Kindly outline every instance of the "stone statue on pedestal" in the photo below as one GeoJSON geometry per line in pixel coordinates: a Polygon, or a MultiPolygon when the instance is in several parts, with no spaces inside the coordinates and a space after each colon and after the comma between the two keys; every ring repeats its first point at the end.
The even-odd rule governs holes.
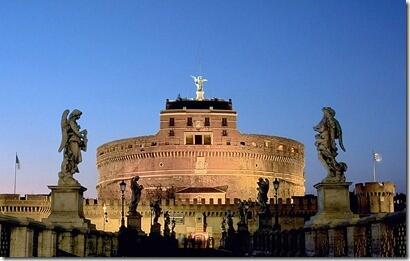
{"type": "Polygon", "coordinates": [[[85,229],[94,229],[97,227],[84,217],[83,204],[83,194],[87,189],[80,184],[73,176],[75,173],[79,173],[78,165],[82,160],[81,151],[86,151],[88,139],[87,136],[87,130],[80,130],[80,126],[77,122],[83,113],[75,108],[71,113],[68,109],[63,112],[60,123],[62,132],[62,137],[60,146],[58,152],[63,152],[63,160],[61,164],[61,169],[57,186],[53,185],[48,186],[51,190],[51,206],[50,215],[42,220],[61,226],[72,228],[85,229]]]}
{"type": "Polygon", "coordinates": [[[229,209],[226,216],[226,219],[228,227],[228,233],[236,232],[235,231],[233,224],[233,214],[229,209]]]}
{"type": "MultiPolygon", "coordinates": [[[[318,158],[327,170],[327,175],[322,181],[314,185],[317,191],[317,211],[315,215],[311,217],[309,221],[305,222],[305,227],[320,226],[324,225],[329,226],[342,222],[352,222],[352,218],[358,217],[351,212],[350,201],[350,196],[349,187],[353,182],[347,182],[344,173],[347,169],[346,163],[336,161],[337,149],[336,139],[340,148],[345,151],[342,138],[342,130],[340,124],[335,118],[335,111],[329,107],[322,107],[323,117],[321,121],[313,129],[318,133],[314,136],[316,140],[315,144],[318,152],[318,158]]],[[[312,248],[316,249],[318,241],[311,238],[306,240],[311,242],[306,244],[310,249],[305,250],[310,252],[312,248]]]]}
{"type": "Polygon", "coordinates": [[[330,107],[322,107],[323,117],[321,121],[313,128],[318,134],[315,135],[315,146],[317,147],[318,155],[319,159],[327,170],[327,175],[322,182],[327,183],[332,183],[345,182],[345,178],[344,173],[347,169],[347,164],[343,162],[336,162],[336,156],[338,155],[337,151],[336,140],[338,140],[339,145],[342,150],[345,151],[343,144],[342,135],[342,131],[341,127],[339,123],[335,118],[335,111],[330,107]]]}
{"type": "Polygon", "coordinates": [[[240,220],[238,224],[245,225],[249,224],[248,223],[248,211],[250,207],[250,204],[251,202],[243,200],[238,202],[238,209],[240,220]]]}
{"type": "Polygon", "coordinates": [[[194,80],[194,82],[197,88],[196,94],[196,100],[202,101],[203,99],[204,101],[204,95],[203,84],[208,80],[200,76],[191,76],[194,80]]]}
{"type": "Polygon", "coordinates": [[[150,207],[152,212],[154,213],[153,224],[157,224],[158,222],[158,220],[161,214],[161,210],[160,203],[159,205],[160,200],[156,200],[156,201],[150,203],[150,207]]]}
{"type": "Polygon", "coordinates": [[[174,229],[175,231],[176,222],[174,218],[173,218],[171,222],[171,233],[174,234],[175,233],[174,229]]]}
{"type": "Polygon", "coordinates": [[[62,115],[61,122],[62,138],[60,146],[58,152],[63,151],[63,160],[61,166],[61,170],[59,173],[59,177],[58,186],[80,186],[79,182],[73,178],[73,173],[79,173],[78,165],[82,160],[81,150],[86,152],[88,139],[87,138],[87,130],[80,130],[80,125],[78,125],[77,120],[79,120],[82,114],[82,112],[76,109],[69,114],[69,110],[65,110],[62,115]]]}
{"type": "Polygon", "coordinates": [[[203,83],[207,81],[207,79],[206,79],[201,76],[190,76],[192,77],[197,88],[198,93],[203,91],[203,83]]]}
{"type": "Polygon", "coordinates": [[[167,210],[164,214],[164,237],[169,237],[170,235],[170,230],[169,226],[171,222],[170,220],[170,216],[167,210]]]}
{"type": "Polygon", "coordinates": [[[226,232],[226,217],[224,216],[221,223],[221,230],[222,232],[226,232]]]}
{"type": "Polygon", "coordinates": [[[139,202],[141,198],[141,194],[143,189],[143,186],[139,184],[138,185],[139,176],[136,176],[131,179],[131,186],[132,194],[129,209],[129,214],[131,215],[135,215],[137,212],[137,207],[139,202]]]}
{"type": "MultiPolygon", "coordinates": [[[[158,221],[161,214],[160,199],[158,199],[150,203],[151,212],[154,215],[153,222],[151,225],[150,235],[156,237],[160,236],[161,231],[160,226],[161,228],[161,224],[158,221]]],[[[169,227],[168,230],[169,232],[169,227]]],[[[165,219],[165,216],[164,217],[165,219]]]]}
{"type": "Polygon", "coordinates": [[[269,187],[269,181],[266,177],[264,181],[263,178],[259,178],[257,183],[258,187],[258,189],[257,187],[258,193],[257,200],[260,207],[260,213],[266,213],[268,210],[267,204],[268,198],[267,193],[268,195],[269,187]]]}

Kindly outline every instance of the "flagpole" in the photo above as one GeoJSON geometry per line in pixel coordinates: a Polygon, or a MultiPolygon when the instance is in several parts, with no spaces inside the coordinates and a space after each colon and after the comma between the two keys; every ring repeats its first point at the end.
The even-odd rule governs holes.
{"type": "Polygon", "coordinates": [[[374,150],[372,150],[373,166],[373,179],[375,183],[376,181],[376,162],[374,150]]]}
{"type": "MultiPolygon", "coordinates": [[[[16,165],[17,165],[15,161],[15,165],[14,163],[15,166],[14,171],[14,194],[16,194],[16,165]]],[[[17,157],[17,152],[16,154],[16,159],[17,157]]]]}

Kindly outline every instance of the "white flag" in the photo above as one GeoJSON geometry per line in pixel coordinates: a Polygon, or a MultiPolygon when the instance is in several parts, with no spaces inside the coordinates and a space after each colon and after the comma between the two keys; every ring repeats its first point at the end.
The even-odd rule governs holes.
{"type": "Polygon", "coordinates": [[[377,162],[378,162],[382,161],[382,157],[380,153],[373,153],[373,159],[377,162]]]}

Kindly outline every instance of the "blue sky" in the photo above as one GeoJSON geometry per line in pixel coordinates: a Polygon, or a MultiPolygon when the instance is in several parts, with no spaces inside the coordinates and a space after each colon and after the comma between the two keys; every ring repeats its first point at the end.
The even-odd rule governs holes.
{"type": "Polygon", "coordinates": [[[89,147],[80,166],[81,173],[75,177],[88,189],[86,197],[95,197],[97,175],[95,154],[98,146],[110,140],[156,133],[159,126],[159,111],[164,108],[166,98],[195,97],[195,87],[190,76],[202,72],[208,80],[205,86],[205,97],[232,98],[234,107],[238,112],[238,127],[242,132],[283,136],[295,139],[305,144],[307,193],[315,193],[313,186],[325,176],[325,171],[317,158],[312,127],[320,121],[322,106],[332,106],[343,129],[346,152],[341,152],[338,159],[348,164],[347,179],[355,183],[373,180],[371,149],[381,152],[383,160],[377,167],[379,180],[396,182],[399,193],[405,191],[406,175],[405,1],[337,1],[333,0],[285,1],[258,0],[254,1],[144,1],[133,1],[3,1],[0,7],[0,135],[0,193],[13,193],[14,153],[18,152],[22,167],[18,172],[17,193],[49,193],[47,186],[56,184],[62,155],[57,152],[60,141],[60,117],[63,110],[78,108],[84,112],[79,124],[89,131],[89,147]]]}

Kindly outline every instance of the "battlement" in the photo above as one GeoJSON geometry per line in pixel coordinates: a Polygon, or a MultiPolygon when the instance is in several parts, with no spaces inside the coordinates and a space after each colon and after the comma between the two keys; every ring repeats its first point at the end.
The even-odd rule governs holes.
{"type": "MultiPolygon", "coordinates": [[[[232,199],[228,198],[220,198],[214,199],[212,198],[207,201],[204,199],[199,200],[197,199],[187,199],[177,199],[173,200],[167,199],[161,199],[160,204],[162,208],[175,207],[188,207],[193,209],[198,208],[221,208],[228,207],[233,208],[239,203],[240,199],[236,198],[232,199]]],[[[306,195],[304,196],[296,196],[289,198],[284,199],[280,198],[278,200],[278,208],[281,210],[290,210],[292,209],[298,211],[316,211],[317,207],[317,197],[313,195],[306,195]]],[[[93,199],[87,198],[89,199],[84,199],[84,206],[92,206],[101,207],[105,205],[110,207],[121,206],[121,200],[101,200],[93,199]]],[[[150,200],[142,200],[139,204],[142,208],[146,208],[150,206],[150,200]]],[[[269,198],[269,205],[273,210],[274,206],[274,198],[269,198]]],[[[125,200],[125,204],[127,207],[129,202],[125,200]]],[[[257,205],[256,201],[254,205],[257,205]]]]}
{"type": "Polygon", "coordinates": [[[382,194],[395,194],[395,184],[392,182],[386,181],[388,182],[373,182],[359,183],[355,184],[355,193],[357,196],[361,196],[365,194],[371,196],[380,196],[380,192],[382,194]]]}
{"type": "Polygon", "coordinates": [[[361,183],[355,184],[355,193],[357,197],[358,203],[358,210],[359,214],[364,215],[372,214],[377,213],[385,213],[394,212],[394,204],[393,200],[395,193],[395,184],[391,182],[366,182],[365,184],[361,183]]]}

